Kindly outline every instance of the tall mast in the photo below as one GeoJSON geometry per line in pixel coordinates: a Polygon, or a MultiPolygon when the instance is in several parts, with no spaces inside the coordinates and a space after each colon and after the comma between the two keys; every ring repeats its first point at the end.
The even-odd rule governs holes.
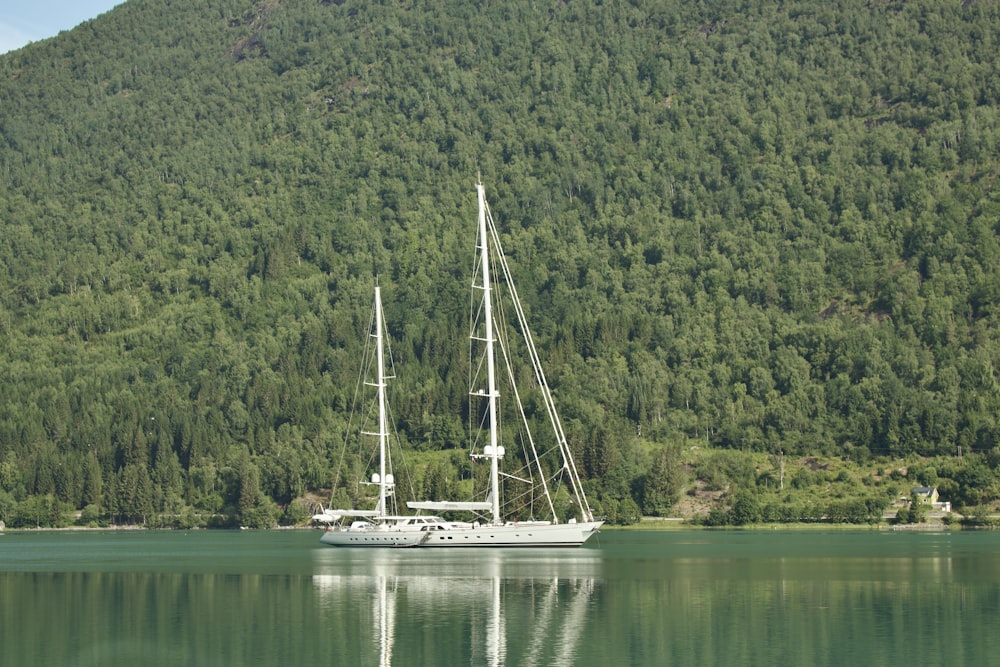
{"type": "Polygon", "coordinates": [[[488,447],[485,451],[490,461],[490,498],[493,524],[501,523],[499,491],[499,459],[502,453],[498,446],[498,423],[497,410],[498,392],[496,387],[494,341],[489,254],[484,187],[482,183],[477,183],[478,206],[479,244],[481,259],[483,299],[485,325],[485,338],[488,384],[488,413],[490,429],[490,439],[488,447]]]}
{"type": "Polygon", "coordinates": [[[386,499],[390,488],[387,480],[386,467],[387,421],[386,411],[383,336],[382,308],[380,294],[380,286],[375,285],[375,329],[377,368],[378,418],[379,459],[379,500],[376,508],[380,516],[387,515],[386,499]]]}

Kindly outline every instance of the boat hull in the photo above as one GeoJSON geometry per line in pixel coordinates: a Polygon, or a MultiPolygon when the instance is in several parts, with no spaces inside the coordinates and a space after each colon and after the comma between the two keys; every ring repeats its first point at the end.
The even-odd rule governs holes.
{"type": "Polygon", "coordinates": [[[416,547],[426,537],[427,533],[416,530],[357,530],[349,528],[332,528],[324,532],[320,542],[332,546],[365,547],[416,547]]]}
{"type": "Polygon", "coordinates": [[[575,547],[583,544],[598,531],[602,522],[585,522],[583,523],[549,524],[522,524],[512,523],[499,526],[481,526],[473,528],[462,528],[430,533],[420,547],[440,547],[575,547]]]}
{"type": "Polygon", "coordinates": [[[322,543],[332,546],[365,547],[410,547],[431,548],[454,547],[576,547],[583,544],[598,531],[603,522],[582,522],[561,524],[511,523],[499,526],[454,527],[446,530],[371,530],[355,531],[348,529],[327,531],[321,539],[322,543]]]}

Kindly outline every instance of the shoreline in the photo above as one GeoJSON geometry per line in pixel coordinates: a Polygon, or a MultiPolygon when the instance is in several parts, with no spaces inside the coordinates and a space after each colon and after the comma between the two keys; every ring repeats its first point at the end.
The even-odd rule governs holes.
{"type": "MultiPolygon", "coordinates": [[[[688,519],[676,517],[644,517],[638,523],[629,525],[616,525],[604,524],[600,532],[631,532],[714,531],[898,531],[923,531],[934,532],[993,529],[992,526],[963,525],[960,521],[948,523],[934,519],[918,524],[896,524],[885,521],[873,524],[808,522],[784,523],[761,523],[736,526],[707,526],[688,523],[688,519]]],[[[279,526],[261,529],[247,528],[223,528],[195,527],[183,528],[124,525],[97,527],[83,526],[20,528],[6,527],[0,534],[51,532],[76,532],[189,531],[217,531],[221,532],[264,531],[322,531],[324,526],[279,526]]]]}
{"type": "Polygon", "coordinates": [[[242,527],[238,528],[213,528],[196,526],[183,528],[165,527],[130,526],[108,526],[102,527],[80,526],[68,526],[66,527],[48,527],[14,528],[7,527],[5,531],[0,531],[0,535],[7,533],[67,532],[117,532],[150,531],[176,532],[193,531],[241,532],[250,530],[261,531],[307,531],[322,530],[322,527],[304,526],[279,526],[263,529],[255,529],[242,527]]]}

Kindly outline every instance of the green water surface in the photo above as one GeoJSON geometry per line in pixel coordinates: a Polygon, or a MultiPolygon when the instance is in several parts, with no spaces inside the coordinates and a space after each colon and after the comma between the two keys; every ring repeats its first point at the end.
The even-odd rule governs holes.
{"type": "Polygon", "coordinates": [[[505,550],[337,549],[319,546],[317,531],[114,531],[105,532],[10,532],[0,536],[0,666],[52,665],[546,665],[1000,665],[1000,533],[717,531],[605,532],[585,548],[505,550]]]}

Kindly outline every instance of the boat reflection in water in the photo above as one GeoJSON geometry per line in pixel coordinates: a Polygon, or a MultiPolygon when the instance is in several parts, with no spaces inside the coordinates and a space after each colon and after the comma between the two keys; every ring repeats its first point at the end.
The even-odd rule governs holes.
{"type": "Polygon", "coordinates": [[[573,552],[572,558],[563,549],[473,551],[455,549],[401,553],[393,550],[321,550],[316,553],[313,585],[325,608],[324,616],[336,625],[330,631],[345,636],[356,654],[341,656],[360,665],[424,664],[526,665],[573,665],[598,577],[600,562],[597,551],[587,549],[573,552]],[[369,635],[369,641],[358,641],[360,635],[369,635]]]}

